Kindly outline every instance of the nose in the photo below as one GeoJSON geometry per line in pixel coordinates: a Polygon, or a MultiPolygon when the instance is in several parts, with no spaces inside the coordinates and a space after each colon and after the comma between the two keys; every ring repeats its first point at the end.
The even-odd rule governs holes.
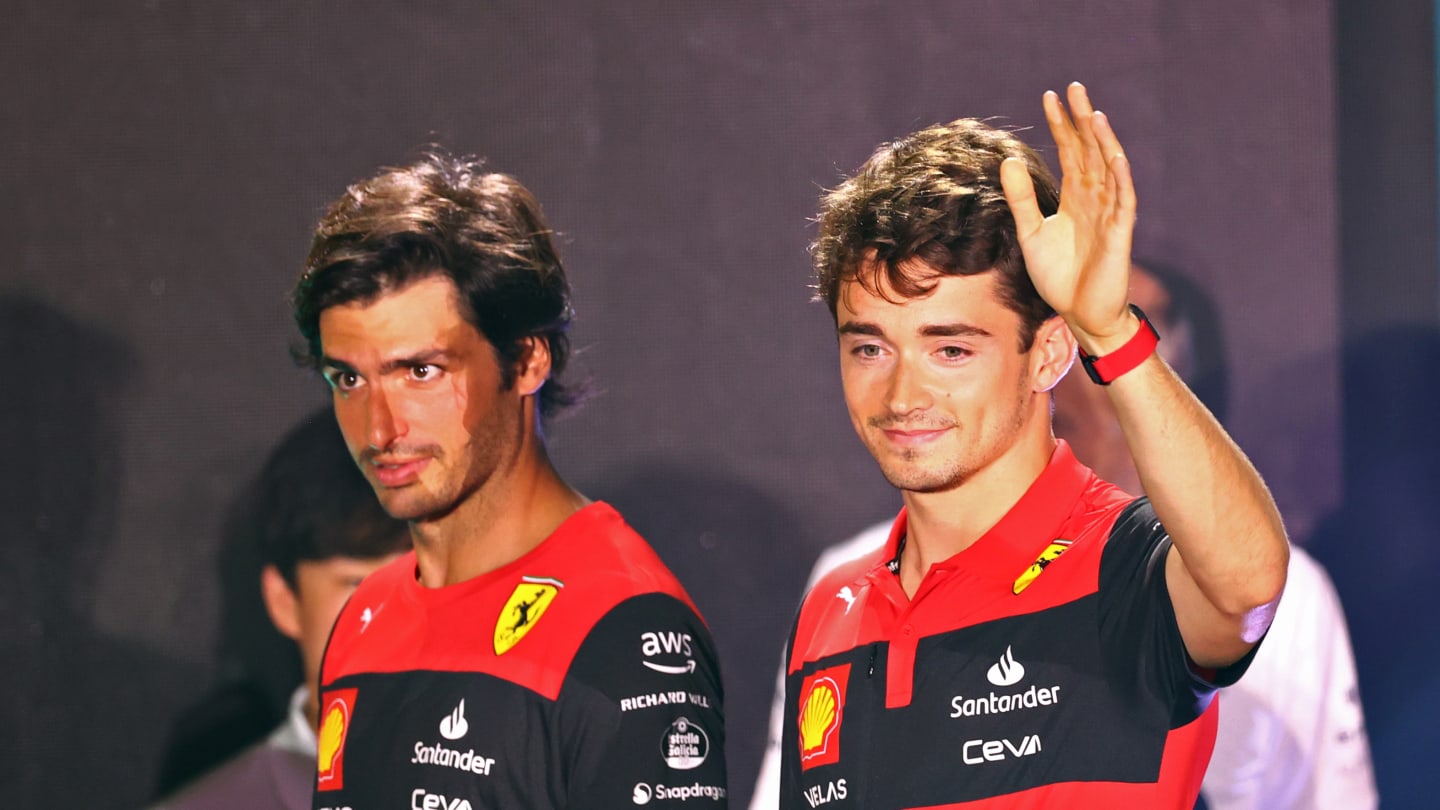
{"type": "Polygon", "coordinates": [[[388,395],[383,386],[372,387],[366,399],[366,439],[370,447],[380,451],[390,446],[404,431],[401,423],[393,408],[388,395]]]}
{"type": "Polygon", "coordinates": [[[911,365],[902,357],[894,365],[890,375],[886,401],[887,408],[893,415],[902,416],[918,411],[927,410],[933,403],[933,398],[919,372],[911,367],[911,365]]]}

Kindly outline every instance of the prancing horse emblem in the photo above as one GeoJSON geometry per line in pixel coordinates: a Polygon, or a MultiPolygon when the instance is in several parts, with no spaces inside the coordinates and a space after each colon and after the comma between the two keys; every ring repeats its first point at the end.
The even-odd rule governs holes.
{"type": "Polygon", "coordinates": [[[494,648],[497,655],[504,654],[516,645],[539,622],[558,593],[564,586],[560,580],[547,577],[524,576],[500,611],[494,631],[494,648]]]}

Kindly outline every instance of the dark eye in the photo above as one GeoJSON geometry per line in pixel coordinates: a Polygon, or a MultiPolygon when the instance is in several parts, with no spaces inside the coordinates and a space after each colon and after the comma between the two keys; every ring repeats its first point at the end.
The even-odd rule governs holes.
{"type": "Polygon", "coordinates": [[[352,371],[336,370],[332,370],[325,373],[325,378],[330,385],[336,390],[342,392],[348,392],[353,390],[359,386],[361,381],[359,375],[352,371]]]}
{"type": "Polygon", "coordinates": [[[426,380],[431,379],[438,375],[439,371],[438,367],[428,364],[418,364],[412,367],[411,372],[412,377],[417,380],[426,380]]]}

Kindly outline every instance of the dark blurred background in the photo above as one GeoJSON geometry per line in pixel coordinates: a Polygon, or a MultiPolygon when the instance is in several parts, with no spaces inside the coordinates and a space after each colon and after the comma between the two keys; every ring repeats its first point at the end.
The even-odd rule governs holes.
{"type": "Polygon", "coordinates": [[[0,518],[0,804],[133,808],[149,796],[171,720],[225,670],[220,569],[227,526],[272,442],[326,395],[287,359],[294,334],[285,300],[320,212],[346,184],[435,143],[484,157],[532,187],[558,230],[580,312],[573,339],[600,396],[551,430],[553,455],[575,485],[622,508],[683,578],[718,635],[726,674],[733,803],[746,801],[761,752],[773,670],[805,574],[817,551],[890,513],[899,503],[851,432],[840,396],[833,333],[825,307],[809,302],[806,248],[818,194],[883,141],[955,116],[995,117],[1053,155],[1040,111],[1041,92],[1080,78],[1114,122],[1133,164],[1142,201],[1136,252],[1182,269],[1212,293],[1222,313],[1230,364],[1229,426],[1272,485],[1294,535],[1329,565],[1351,616],[1382,795],[1395,807],[1436,755],[1433,610],[1440,443],[1433,425],[1440,295],[1437,267],[1434,11],[1428,2],[1041,2],[642,2],[221,3],[9,1],[0,45],[0,443],[0,518]]]}

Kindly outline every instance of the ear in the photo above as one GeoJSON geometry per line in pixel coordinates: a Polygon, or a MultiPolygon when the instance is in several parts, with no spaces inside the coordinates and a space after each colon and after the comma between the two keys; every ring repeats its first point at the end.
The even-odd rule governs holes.
{"type": "Polygon", "coordinates": [[[522,395],[529,396],[537,393],[549,377],[551,370],[551,359],[549,341],[539,336],[530,336],[522,339],[525,348],[518,363],[515,387],[522,395]]]}
{"type": "Polygon", "coordinates": [[[1037,328],[1031,351],[1031,369],[1034,392],[1049,392],[1070,370],[1076,358],[1077,344],[1068,326],[1060,316],[1052,316],[1037,328]]]}
{"type": "Polygon", "coordinates": [[[301,631],[299,600],[297,595],[275,565],[266,565],[261,574],[261,592],[267,611],[274,626],[285,636],[298,641],[301,631]]]}

